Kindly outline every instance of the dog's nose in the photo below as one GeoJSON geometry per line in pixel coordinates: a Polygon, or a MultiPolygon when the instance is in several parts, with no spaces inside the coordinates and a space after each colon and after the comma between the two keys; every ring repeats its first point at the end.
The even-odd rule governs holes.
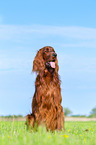
{"type": "Polygon", "coordinates": [[[55,53],[52,54],[54,58],[55,57],[58,55],[55,53]]]}

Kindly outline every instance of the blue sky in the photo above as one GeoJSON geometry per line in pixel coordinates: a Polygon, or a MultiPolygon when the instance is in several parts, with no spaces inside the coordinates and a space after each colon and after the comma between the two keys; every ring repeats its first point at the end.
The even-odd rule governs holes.
{"type": "Polygon", "coordinates": [[[44,1],[34,1],[30,0],[26,1],[24,0],[18,1],[6,0],[1,2],[0,3],[0,101],[0,115],[19,114],[25,115],[31,112],[31,104],[35,86],[34,86],[36,75],[31,73],[32,67],[32,63],[37,51],[44,46],[49,45],[53,47],[56,51],[59,63],[59,72],[62,83],[61,82],[62,103],[63,107],[67,107],[75,114],[84,114],[89,115],[91,109],[96,106],[96,7],[96,0],[91,1],[85,0],[78,1],[72,0],[65,1],[63,0],[58,1],[54,0],[44,1]]]}

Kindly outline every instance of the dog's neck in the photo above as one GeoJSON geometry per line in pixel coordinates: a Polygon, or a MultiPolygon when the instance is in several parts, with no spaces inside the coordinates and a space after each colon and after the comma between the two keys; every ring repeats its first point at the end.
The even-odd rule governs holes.
{"type": "Polygon", "coordinates": [[[45,77],[45,80],[47,84],[51,84],[49,83],[52,82],[54,73],[52,74],[47,70],[45,70],[45,75],[44,73],[45,77]]]}

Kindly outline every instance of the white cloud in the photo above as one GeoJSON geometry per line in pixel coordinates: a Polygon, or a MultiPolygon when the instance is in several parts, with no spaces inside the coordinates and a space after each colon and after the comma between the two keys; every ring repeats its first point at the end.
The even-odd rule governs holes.
{"type": "Polygon", "coordinates": [[[58,43],[59,43],[60,46],[65,47],[81,47],[96,48],[96,29],[83,27],[77,27],[73,26],[67,27],[51,26],[35,25],[24,26],[22,25],[0,25],[0,40],[20,41],[29,40],[31,39],[31,41],[37,40],[37,37],[39,40],[42,36],[42,40],[49,42],[51,40],[53,40],[55,44],[58,43]],[[58,39],[59,37],[59,41],[58,39]],[[65,41],[66,40],[68,41],[65,41]]]}
{"type": "Polygon", "coordinates": [[[89,40],[84,42],[80,42],[76,43],[78,42],[74,43],[76,42],[70,43],[61,44],[61,46],[67,48],[65,47],[74,48],[82,47],[85,48],[83,47],[90,48],[96,48],[96,40],[95,39],[93,40],[89,40]]]}
{"type": "Polygon", "coordinates": [[[25,71],[23,72],[28,71],[30,73],[31,73],[32,65],[32,60],[30,59],[18,58],[20,59],[12,58],[2,58],[0,64],[0,72],[3,73],[1,72],[5,72],[9,71],[7,72],[14,71],[18,71],[16,72],[25,71]]]}
{"type": "Polygon", "coordinates": [[[72,54],[70,55],[71,54],[67,55],[59,54],[58,57],[59,61],[60,71],[62,73],[67,72],[71,73],[69,72],[76,72],[83,73],[81,72],[86,73],[94,73],[95,75],[96,71],[96,59],[95,57],[91,58],[93,57],[86,57],[85,55],[85,57],[73,55],[72,54]]]}
{"type": "Polygon", "coordinates": [[[25,72],[26,70],[28,73],[28,70],[30,74],[31,73],[32,65],[32,60],[34,56],[33,57],[31,52],[26,52],[26,50],[24,47],[23,49],[21,48],[14,47],[13,51],[11,50],[10,52],[7,48],[6,51],[2,50],[0,50],[0,73],[14,71],[18,72],[23,71],[25,72]],[[21,51],[23,52],[20,52],[21,51]]]}
{"type": "Polygon", "coordinates": [[[79,39],[82,39],[80,40],[85,39],[83,40],[87,39],[85,40],[89,39],[92,40],[92,39],[96,40],[96,29],[83,27],[74,27],[76,26],[72,27],[74,26],[67,27],[51,26],[35,25],[30,26],[29,24],[29,26],[15,25],[0,25],[0,38],[6,39],[7,38],[3,36],[6,36],[6,34],[12,37],[13,35],[20,34],[32,34],[36,33],[35,34],[56,35],[64,37],[79,39]]]}
{"type": "MultiPolygon", "coordinates": [[[[45,35],[41,38],[43,39],[44,38],[45,40],[45,36],[50,36],[50,40],[52,36],[59,37],[65,39],[67,38],[68,43],[64,43],[59,40],[57,41],[58,37],[56,40],[56,44],[57,43],[63,48],[67,47],[71,48],[76,47],[81,47],[81,48],[85,47],[92,48],[96,48],[96,29],[91,28],[77,27],[67,27],[49,26],[42,26],[38,25],[26,26],[5,25],[0,25],[0,40],[2,40],[2,38],[5,42],[6,44],[6,40],[10,40],[12,41],[15,37],[15,40],[22,40],[22,38],[30,39],[29,38],[30,36],[30,34],[33,39],[32,41],[37,40],[36,38],[42,35],[45,35]],[[35,37],[34,39],[34,35],[35,33],[35,37]],[[70,40],[71,37],[71,42],[70,40]]],[[[10,55],[10,53],[7,49],[6,55],[8,53],[8,56],[5,56],[5,54],[0,51],[1,52],[0,59],[1,59],[0,64],[0,69],[3,70],[8,70],[8,71],[13,69],[14,70],[28,70],[29,67],[29,70],[32,66],[32,57],[34,57],[36,51],[31,52],[33,51],[30,50],[27,55],[26,53],[28,49],[23,45],[25,45],[25,41],[23,41],[22,52],[18,57],[18,53],[20,50],[20,49],[15,47],[15,44],[12,46],[14,50],[18,49],[19,50],[16,52],[12,51],[10,55]],[[32,52],[31,54],[29,53],[32,52]],[[29,57],[30,54],[30,59],[29,57]]],[[[61,68],[63,68],[64,64],[66,66],[64,69],[66,68],[67,71],[73,70],[82,71],[87,71],[96,72],[96,58],[89,59],[89,58],[76,57],[76,55],[66,55],[60,54],[62,55],[58,55],[61,68]]],[[[64,52],[63,49],[62,52],[64,52]]],[[[8,48],[10,47],[9,45],[8,48]]]]}

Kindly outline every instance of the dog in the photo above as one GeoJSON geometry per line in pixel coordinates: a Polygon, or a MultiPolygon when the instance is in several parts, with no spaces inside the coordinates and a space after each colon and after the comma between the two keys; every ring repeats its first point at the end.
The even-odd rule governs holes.
{"type": "Polygon", "coordinates": [[[26,118],[27,119],[26,123],[27,122],[28,127],[34,128],[34,127],[36,123],[38,127],[39,126],[43,124],[47,128],[45,129],[53,131],[56,130],[62,130],[64,127],[64,115],[63,108],[61,105],[62,99],[61,94],[60,81],[58,72],[59,68],[58,64],[57,55],[55,52],[54,48],[50,46],[45,46],[38,51],[33,62],[33,69],[32,71],[37,73],[37,77],[35,83],[35,91],[32,102],[32,114],[28,114],[26,118]]]}

